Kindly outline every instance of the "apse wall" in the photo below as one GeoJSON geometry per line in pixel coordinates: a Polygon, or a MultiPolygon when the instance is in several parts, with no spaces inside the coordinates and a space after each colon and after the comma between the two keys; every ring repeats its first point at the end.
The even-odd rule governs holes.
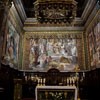
{"type": "Polygon", "coordinates": [[[42,72],[46,72],[50,69],[52,68],[56,68],[63,72],[75,71],[76,68],[79,68],[81,70],[85,70],[85,65],[84,48],[84,43],[83,32],[78,30],[77,31],[69,30],[71,31],[62,30],[64,31],[58,30],[59,31],[51,30],[53,31],[47,30],[46,32],[46,26],[44,29],[45,31],[40,30],[42,31],[26,32],[24,33],[23,46],[23,53],[22,66],[22,70],[26,71],[30,71],[37,72],[37,71],[42,72]]]}

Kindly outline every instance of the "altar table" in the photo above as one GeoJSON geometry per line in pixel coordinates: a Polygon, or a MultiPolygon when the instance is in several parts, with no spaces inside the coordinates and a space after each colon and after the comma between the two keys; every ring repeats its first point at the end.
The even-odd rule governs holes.
{"type": "Polygon", "coordinates": [[[35,91],[36,99],[37,100],[77,100],[77,90],[76,86],[37,86],[35,91]]]}

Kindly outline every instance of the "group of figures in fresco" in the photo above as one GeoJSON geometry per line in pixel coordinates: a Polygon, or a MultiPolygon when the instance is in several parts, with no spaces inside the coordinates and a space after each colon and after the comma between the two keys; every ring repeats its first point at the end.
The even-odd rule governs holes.
{"type": "Polygon", "coordinates": [[[43,70],[47,67],[48,69],[48,66],[54,65],[58,65],[56,64],[62,65],[58,67],[64,66],[62,67],[64,68],[62,69],[67,70],[66,65],[72,65],[70,66],[77,64],[77,52],[76,39],[36,39],[32,38],[31,40],[30,38],[30,51],[29,60],[30,62],[29,67],[34,68],[34,67],[38,69],[39,68],[43,68],[43,70]]]}
{"type": "Polygon", "coordinates": [[[97,24],[90,32],[88,37],[89,39],[89,51],[90,57],[89,55],[90,59],[90,64],[92,67],[96,66],[94,67],[100,66],[100,22],[98,23],[97,24]]]}

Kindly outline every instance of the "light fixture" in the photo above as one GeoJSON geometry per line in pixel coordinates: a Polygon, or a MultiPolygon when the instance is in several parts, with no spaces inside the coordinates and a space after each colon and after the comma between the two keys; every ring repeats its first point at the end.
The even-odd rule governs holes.
{"type": "Polygon", "coordinates": [[[74,0],[37,0],[34,4],[35,11],[35,15],[37,19],[40,23],[48,23],[46,22],[52,23],[56,23],[54,24],[61,23],[70,23],[68,24],[72,23],[76,16],[77,8],[77,2],[74,0]]]}

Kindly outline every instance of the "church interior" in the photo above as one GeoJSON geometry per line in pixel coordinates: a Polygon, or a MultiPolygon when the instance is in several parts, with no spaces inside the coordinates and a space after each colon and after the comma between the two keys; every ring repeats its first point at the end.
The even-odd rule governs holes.
{"type": "Polygon", "coordinates": [[[0,0],[0,100],[100,100],[100,41],[100,0],[0,0]]]}

